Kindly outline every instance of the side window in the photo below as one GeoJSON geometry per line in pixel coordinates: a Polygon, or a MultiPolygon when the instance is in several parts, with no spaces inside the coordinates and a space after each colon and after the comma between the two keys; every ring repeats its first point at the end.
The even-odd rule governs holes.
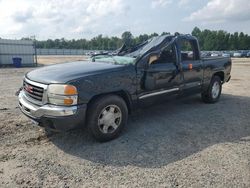
{"type": "Polygon", "coordinates": [[[173,44],[172,46],[165,48],[162,52],[159,58],[151,63],[155,64],[161,64],[172,63],[176,63],[176,52],[175,47],[173,44]]]}
{"type": "Polygon", "coordinates": [[[197,45],[195,45],[195,41],[190,40],[182,39],[179,44],[180,46],[181,56],[181,60],[184,61],[191,61],[198,60],[199,58],[199,54],[196,53],[198,52],[197,45]]]}

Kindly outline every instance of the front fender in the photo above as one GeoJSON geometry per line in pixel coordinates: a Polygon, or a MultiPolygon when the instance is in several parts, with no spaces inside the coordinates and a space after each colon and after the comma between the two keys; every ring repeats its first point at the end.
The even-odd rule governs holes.
{"type": "Polygon", "coordinates": [[[95,96],[107,93],[111,93],[120,91],[124,91],[130,95],[135,95],[136,93],[136,74],[135,70],[133,66],[129,68],[124,69],[121,71],[116,71],[94,75],[87,76],[73,82],[72,84],[76,86],[78,90],[78,94],[79,104],[85,104],[89,102],[95,96]]]}

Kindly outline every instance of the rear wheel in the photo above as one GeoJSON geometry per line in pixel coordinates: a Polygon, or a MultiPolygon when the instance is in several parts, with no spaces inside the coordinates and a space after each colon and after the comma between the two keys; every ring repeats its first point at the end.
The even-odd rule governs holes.
{"type": "Polygon", "coordinates": [[[121,132],[123,127],[126,125],[128,116],[128,110],[125,102],[121,97],[114,95],[107,95],[109,96],[105,96],[97,98],[96,100],[91,103],[89,107],[87,121],[88,119],[88,125],[89,129],[92,134],[97,140],[102,142],[111,140],[117,137],[118,137],[121,132]]]}
{"type": "Polygon", "coordinates": [[[214,76],[212,79],[208,88],[207,91],[203,92],[202,95],[202,100],[206,103],[216,103],[219,99],[221,94],[222,88],[222,84],[221,80],[219,76],[214,76]]]}

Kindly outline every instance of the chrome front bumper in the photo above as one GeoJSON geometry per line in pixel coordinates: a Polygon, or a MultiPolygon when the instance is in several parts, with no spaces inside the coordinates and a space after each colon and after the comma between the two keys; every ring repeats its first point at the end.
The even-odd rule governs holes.
{"type": "Polygon", "coordinates": [[[59,117],[70,116],[76,114],[77,110],[77,106],[66,107],[64,106],[58,106],[46,104],[41,106],[36,105],[30,102],[26,99],[24,91],[20,91],[19,95],[18,96],[19,102],[19,106],[22,112],[26,115],[34,119],[40,118],[44,116],[49,117],[53,116],[55,117],[59,117]]]}

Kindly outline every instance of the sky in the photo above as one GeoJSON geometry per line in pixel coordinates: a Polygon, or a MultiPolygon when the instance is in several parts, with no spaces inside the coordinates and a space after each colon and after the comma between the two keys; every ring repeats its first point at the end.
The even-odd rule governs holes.
{"type": "Polygon", "coordinates": [[[40,40],[60,38],[73,39],[85,38],[89,39],[100,34],[104,36],[116,36],[120,37],[124,31],[131,31],[134,36],[146,33],[149,34],[155,32],[159,33],[166,32],[170,32],[191,33],[192,29],[196,26],[201,29],[222,30],[230,32],[242,32],[250,34],[250,5],[249,0],[0,0],[0,38],[16,39],[24,37],[36,36],[40,40]]]}

